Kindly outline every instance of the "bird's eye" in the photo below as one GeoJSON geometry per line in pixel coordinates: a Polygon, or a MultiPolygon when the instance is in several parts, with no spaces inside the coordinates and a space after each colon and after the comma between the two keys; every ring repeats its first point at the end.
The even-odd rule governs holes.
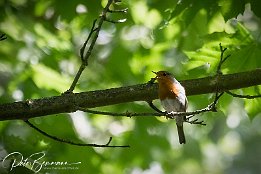
{"type": "Polygon", "coordinates": [[[167,72],[166,74],[164,71],[163,76],[167,76],[167,72]]]}

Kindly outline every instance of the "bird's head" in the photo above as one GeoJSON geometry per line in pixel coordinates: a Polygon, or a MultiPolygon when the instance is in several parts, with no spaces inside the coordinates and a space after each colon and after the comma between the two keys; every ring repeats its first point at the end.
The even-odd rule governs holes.
{"type": "Polygon", "coordinates": [[[160,71],[156,72],[152,71],[155,75],[156,73],[156,80],[159,82],[168,81],[173,79],[173,78],[172,74],[166,71],[160,71]]]}

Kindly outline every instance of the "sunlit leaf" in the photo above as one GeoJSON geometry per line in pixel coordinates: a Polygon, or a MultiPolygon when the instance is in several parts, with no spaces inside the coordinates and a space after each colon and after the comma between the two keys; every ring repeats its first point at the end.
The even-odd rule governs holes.
{"type": "Polygon", "coordinates": [[[245,3],[247,3],[243,0],[220,0],[219,3],[220,8],[221,6],[221,11],[224,17],[225,21],[227,21],[227,20],[239,15],[239,14],[243,14],[243,13],[245,9],[245,3]]]}
{"type": "Polygon", "coordinates": [[[246,98],[245,104],[245,108],[247,112],[249,117],[251,118],[249,119],[253,119],[257,114],[260,114],[260,108],[261,102],[261,98],[257,98],[255,99],[247,100],[246,98]]]}
{"type": "Polygon", "coordinates": [[[33,69],[32,76],[35,83],[39,88],[44,88],[50,90],[56,90],[57,92],[61,92],[61,93],[65,91],[69,88],[70,84],[68,77],[63,76],[56,71],[53,70],[43,65],[39,64],[37,65],[35,65],[31,68],[33,69]]]}

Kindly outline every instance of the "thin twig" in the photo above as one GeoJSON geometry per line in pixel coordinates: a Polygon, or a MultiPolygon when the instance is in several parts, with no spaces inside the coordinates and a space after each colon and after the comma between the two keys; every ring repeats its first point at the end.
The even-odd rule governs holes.
{"type": "Polygon", "coordinates": [[[224,54],[227,49],[228,48],[222,48],[224,47],[220,44],[222,43],[219,44],[220,48],[220,53],[221,51],[220,59],[216,72],[217,76],[218,74],[222,74],[221,69],[222,64],[227,60],[227,58],[231,56],[232,55],[227,55],[224,59],[224,54]]]}
{"type": "Polygon", "coordinates": [[[156,116],[160,117],[164,116],[169,118],[172,119],[175,117],[173,116],[192,116],[189,118],[195,117],[193,116],[201,113],[208,112],[213,110],[213,103],[212,103],[206,107],[202,109],[190,112],[169,112],[171,113],[161,112],[149,113],[145,112],[141,113],[129,112],[129,111],[121,113],[115,112],[111,112],[99,111],[93,110],[86,108],[78,107],[78,110],[80,110],[84,112],[88,112],[88,113],[104,115],[111,116],[118,116],[123,117],[121,116],[132,117],[141,117],[145,116],[152,117],[156,116]]]}
{"type": "Polygon", "coordinates": [[[69,140],[62,139],[55,136],[49,134],[40,129],[27,120],[24,120],[25,123],[29,125],[29,126],[37,131],[43,135],[51,139],[62,143],[66,143],[71,145],[80,146],[98,147],[123,147],[121,148],[131,147],[128,145],[108,145],[111,143],[112,139],[112,137],[110,137],[108,142],[105,144],[93,144],[77,143],[73,142],[69,140]]]}
{"type": "Polygon", "coordinates": [[[229,91],[226,91],[226,93],[234,97],[240,98],[251,99],[260,98],[261,96],[261,95],[241,95],[233,93],[229,91]]]}
{"type": "Polygon", "coordinates": [[[70,87],[65,93],[71,93],[74,89],[80,77],[86,66],[83,62],[81,65],[82,66],[80,66],[78,71],[77,72],[76,76],[75,76],[73,81],[70,87]]]}
{"type": "Polygon", "coordinates": [[[207,125],[203,122],[205,121],[198,121],[198,119],[196,119],[191,121],[187,120],[185,122],[192,124],[196,124],[205,126],[207,125]]]}
{"type": "Polygon", "coordinates": [[[108,0],[107,4],[104,8],[99,18],[98,24],[96,28],[95,29],[96,20],[94,20],[93,24],[92,29],[87,38],[87,39],[83,45],[83,46],[80,50],[80,54],[82,62],[82,64],[79,69],[70,87],[65,93],[69,93],[73,92],[74,89],[83,71],[88,64],[88,60],[91,54],[97,39],[103,23],[104,22],[106,18],[106,14],[108,11],[110,6],[113,2],[113,0],[108,0]],[[92,34],[94,34],[93,38],[92,39],[89,47],[85,55],[84,54],[85,48],[90,39],[92,34]]]}
{"type": "Polygon", "coordinates": [[[166,114],[166,112],[164,112],[159,109],[154,105],[152,101],[149,101],[147,102],[151,108],[157,112],[166,114]]]}
{"type": "Polygon", "coordinates": [[[0,41],[2,41],[8,38],[6,36],[5,34],[1,34],[0,37],[0,41]]]}
{"type": "MultiPolygon", "coordinates": [[[[159,110],[160,112],[157,111],[156,113],[141,113],[129,112],[129,111],[122,113],[108,112],[91,110],[86,108],[83,108],[79,107],[78,109],[82,111],[94,114],[97,114],[111,116],[118,116],[123,117],[121,116],[132,117],[142,117],[146,116],[150,117],[154,117],[156,116],[161,117],[163,116],[170,119],[174,119],[176,115],[177,116],[188,116],[188,117],[185,122],[192,124],[205,125],[207,125],[202,121],[198,121],[198,119],[197,119],[190,121],[188,120],[191,118],[201,113],[213,111],[214,105],[215,100],[213,103],[202,109],[190,112],[170,112],[172,113],[163,112],[159,110]]],[[[221,95],[219,95],[217,99],[217,100],[219,99],[221,95]]]]}
{"type": "Polygon", "coordinates": [[[104,115],[111,116],[120,117],[124,116],[129,117],[134,117],[147,116],[151,117],[152,116],[163,116],[166,114],[160,113],[136,113],[127,111],[122,113],[114,112],[99,111],[93,110],[86,108],[79,107],[78,110],[85,112],[91,113],[94,114],[104,115]]]}
{"type": "Polygon", "coordinates": [[[80,50],[80,56],[82,61],[85,62],[84,57],[84,53],[86,46],[90,39],[93,33],[94,32],[98,29],[94,27],[96,26],[95,25],[97,21],[97,20],[96,18],[93,22],[93,24],[90,32],[88,36],[81,49],[80,50]]]}
{"type": "Polygon", "coordinates": [[[221,52],[219,64],[218,64],[216,72],[216,81],[217,81],[216,85],[216,89],[215,98],[212,106],[212,110],[213,112],[217,112],[216,105],[219,99],[224,93],[224,92],[219,93],[220,89],[219,88],[219,83],[217,82],[220,82],[220,75],[222,75],[221,67],[223,63],[227,60],[228,57],[230,57],[230,55],[227,55],[224,59],[224,54],[227,49],[228,48],[222,48],[224,47],[220,44],[222,43],[219,44],[220,48],[220,52],[221,52]]]}
{"type": "Polygon", "coordinates": [[[106,20],[106,15],[108,11],[110,6],[113,2],[113,0],[108,0],[108,2],[106,6],[105,6],[99,19],[97,28],[95,30],[95,34],[93,39],[89,47],[87,52],[84,57],[83,60],[88,61],[88,59],[90,56],[92,51],[97,39],[102,26],[104,21],[106,20]]]}

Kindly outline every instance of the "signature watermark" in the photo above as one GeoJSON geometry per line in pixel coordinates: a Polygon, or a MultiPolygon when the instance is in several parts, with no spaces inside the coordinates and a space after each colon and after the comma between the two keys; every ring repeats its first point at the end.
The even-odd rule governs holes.
{"type": "Polygon", "coordinates": [[[21,152],[12,152],[5,156],[2,160],[2,166],[5,168],[9,168],[10,172],[11,171],[16,167],[21,166],[29,168],[29,169],[34,171],[36,173],[40,172],[43,169],[52,169],[56,170],[60,169],[69,170],[73,170],[78,169],[78,168],[81,163],[82,162],[77,162],[57,161],[44,161],[45,153],[46,152],[40,152],[34,153],[29,156],[26,159],[21,152]],[[11,164],[10,162],[11,160],[11,164]]]}

